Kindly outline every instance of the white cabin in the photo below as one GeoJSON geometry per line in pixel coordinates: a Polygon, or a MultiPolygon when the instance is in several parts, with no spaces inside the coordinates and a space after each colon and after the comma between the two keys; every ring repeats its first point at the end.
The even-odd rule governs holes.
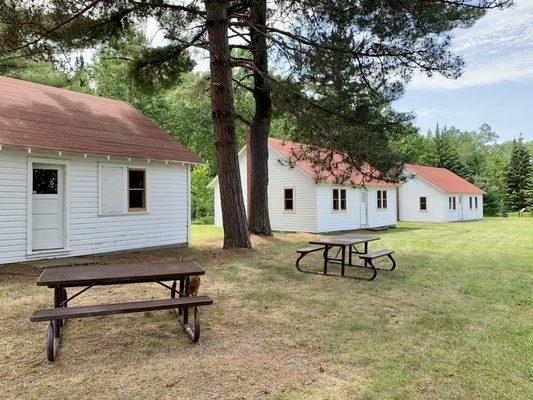
{"type": "Polygon", "coordinates": [[[0,264],[48,258],[64,257],[166,246],[187,246],[190,240],[190,164],[202,163],[199,158],[127,103],[16,80],[0,76],[0,264]]]}
{"type": "Polygon", "coordinates": [[[483,219],[483,197],[484,191],[445,168],[430,167],[406,164],[404,170],[407,180],[399,187],[399,221],[429,222],[446,222],[483,219]]]}
{"type": "MultiPolygon", "coordinates": [[[[271,228],[276,231],[295,231],[319,233],[358,229],[395,226],[397,216],[396,199],[396,186],[382,181],[374,181],[363,188],[359,185],[341,185],[319,182],[310,163],[303,161],[290,162],[292,150],[298,143],[269,138],[269,159],[268,164],[269,176],[268,197],[271,228]]],[[[248,199],[247,148],[246,145],[239,153],[239,160],[244,199],[248,199]]],[[[218,178],[216,177],[209,185],[214,188],[215,204],[215,226],[223,226],[218,178]]],[[[247,209],[249,201],[244,201],[247,209]]]]}

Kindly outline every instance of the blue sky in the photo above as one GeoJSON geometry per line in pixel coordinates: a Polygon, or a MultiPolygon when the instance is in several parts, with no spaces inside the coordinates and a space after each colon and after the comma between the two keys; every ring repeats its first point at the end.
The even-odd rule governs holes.
{"type": "Polygon", "coordinates": [[[421,75],[416,75],[409,85],[404,96],[395,103],[395,108],[402,111],[414,111],[416,118],[415,123],[424,133],[429,129],[433,129],[437,123],[467,130],[475,129],[485,122],[492,126],[500,137],[500,141],[512,139],[522,133],[526,140],[533,140],[533,0],[516,0],[514,7],[507,10],[490,12],[468,30],[458,30],[453,33],[453,50],[464,57],[465,65],[463,76],[456,80],[449,80],[437,75],[431,78],[421,75]]]}

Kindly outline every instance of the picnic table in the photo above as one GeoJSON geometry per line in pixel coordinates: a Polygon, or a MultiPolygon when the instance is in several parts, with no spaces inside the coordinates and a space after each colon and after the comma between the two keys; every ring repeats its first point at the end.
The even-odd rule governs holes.
{"type": "Polygon", "coordinates": [[[371,280],[375,279],[378,270],[383,269],[391,271],[396,268],[396,263],[392,256],[395,251],[387,249],[381,250],[371,253],[368,252],[368,244],[374,241],[381,240],[378,236],[353,234],[344,234],[342,235],[318,238],[309,241],[310,246],[297,250],[300,255],[296,262],[296,268],[302,272],[329,275],[337,275],[328,272],[329,263],[340,264],[340,276],[346,277],[346,266],[368,268],[372,270],[372,277],[366,277],[350,276],[350,278],[371,280]],[[322,272],[318,272],[304,269],[300,266],[301,259],[306,255],[312,252],[323,250],[323,268],[322,272]],[[378,267],[373,263],[373,259],[387,256],[392,262],[392,267],[387,269],[378,267]],[[329,256],[330,250],[335,247],[339,249],[333,258],[329,256]],[[355,264],[353,257],[355,255],[364,262],[362,264],[355,264]],[[358,249],[359,244],[363,246],[363,249],[358,249]]]}
{"type": "Polygon", "coordinates": [[[57,358],[63,329],[68,319],[168,309],[174,309],[179,321],[188,337],[194,342],[199,341],[200,331],[200,319],[198,306],[211,305],[213,301],[209,296],[190,296],[190,277],[206,274],[204,270],[195,262],[182,262],[178,263],[131,264],[123,265],[85,266],[50,268],[44,270],[37,281],[37,286],[46,286],[52,289],[54,294],[53,308],[35,311],[30,318],[31,322],[50,321],[48,329],[46,348],[48,361],[53,361],[57,358]],[[107,285],[129,285],[149,282],[157,283],[170,291],[170,298],[131,302],[69,307],[68,303],[92,287],[107,285]],[[192,327],[189,323],[189,307],[194,309],[194,323],[192,327]],[[83,288],[68,297],[67,288],[83,288]]]}

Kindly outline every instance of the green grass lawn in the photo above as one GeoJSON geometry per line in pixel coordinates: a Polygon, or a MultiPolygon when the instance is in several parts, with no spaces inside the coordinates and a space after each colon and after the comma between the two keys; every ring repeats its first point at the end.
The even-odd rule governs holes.
{"type": "MultiPolygon", "coordinates": [[[[381,272],[373,282],[301,274],[294,268],[295,249],[307,243],[313,234],[277,234],[272,241],[254,237],[255,249],[221,251],[222,229],[209,226],[193,226],[192,248],[96,258],[107,262],[148,261],[166,261],[172,259],[196,259],[207,269],[200,292],[214,297],[215,305],[203,311],[203,335],[198,346],[189,344],[168,312],[71,321],[67,329],[60,359],[54,366],[42,361],[45,326],[26,321],[33,309],[46,306],[51,299],[47,289],[34,286],[34,278],[0,275],[0,338],[4,350],[0,358],[3,395],[14,398],[52,398],[59,397],[225,399],[339,399],[426,398],[455,399],[489,398],[528,399],[533,391],[533,317],[532,308],[533,268],[533,218],[489,218],[482,221],[444,224],[401,223],[398,228],[378,233],[382,240],[371,244],[371,249],[392,248],[397,250],[398,268],[392,272],[381,272]]],[[[111,290],[113,296],[134,296],[131,289],[103,289],[90,295],[89,303],[111,290]]],[[[321,263],[319,253],[308,256],[307,265],[321,263]]],[[[153,298],[158,289],[146,285],[145,293],[153,298]]],[[[7,269],[17,272],[17,265],[7,269]]]]}

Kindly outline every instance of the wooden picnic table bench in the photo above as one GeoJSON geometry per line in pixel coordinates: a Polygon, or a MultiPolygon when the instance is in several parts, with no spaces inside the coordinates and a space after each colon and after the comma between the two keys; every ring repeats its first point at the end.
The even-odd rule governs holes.
{"type": "Polygon", "coordinates": [[[46,286],[54,289],[54,308],[35,311],[30,318],[31,322],[49,321],[46,346],[47,357],[50,362],[57,359],[63,329],[68,319],[169,309],[174,309],[179,321],[188,337],[194,342],[198,342],[200,335],[200,323],[199,306],[211,305],[213,301],[209,296],[190,296],[190,277],[206,274],[204,270],[194,262],[176,263],[140,264],[93,266],[85,266],[50,268],[43,271],[37,281],[37,286],[46,286]],[[68,307],[69,302],[94,286],[134,284],[154,282],[170,290],[170,298],[163,299],[118,303],[68,307]],[[67,288],[84,287],[76,293],[67,298],[67,288]],[[194,323],[192,327],[189,323],[189,307],[194,309],[194,323]],[[165,281],[172,281],[168,286],[165,281]]]}
{"type": "Polygon", "coordinates": [[[377,275],[377,271],[381,269],[391,271],[396,268],[396,263],[392,256],[394,250],[380,250],[373,253],[368,253],[368,243],[381,239],[377,236],[353,234],[344,234],[342,235],[320,238],[309,241],[311,245],[297,250],[300,255],[296,262],[296,267],[300,272],[308,273],[339,276],[328,271],[329,263],[340,264],[340,276],[345,277],[349,277],[355,279],[374,280],[377,275]],[[313,271],[302,268],[300,264],[301,260],[308,254],[319,250],[323,250],[323,268],[322,272],[313,271]],[[346,266],[367,268],[372,270],[372,274],[370,277],[348,276],[345,274],[346,266]],[[392,268],[388,269],[377,267],[372,260],[386,256],[393,262],[392,268]],[[364,264],[354,264],[353,259],[354,255],[363,260],[364,264]],[[329,257],[329,251],[335,247],[339,249],[334,257],[329,257]],[[359,245],[365,246],[361,250],[356,247],[359,245]]]}

